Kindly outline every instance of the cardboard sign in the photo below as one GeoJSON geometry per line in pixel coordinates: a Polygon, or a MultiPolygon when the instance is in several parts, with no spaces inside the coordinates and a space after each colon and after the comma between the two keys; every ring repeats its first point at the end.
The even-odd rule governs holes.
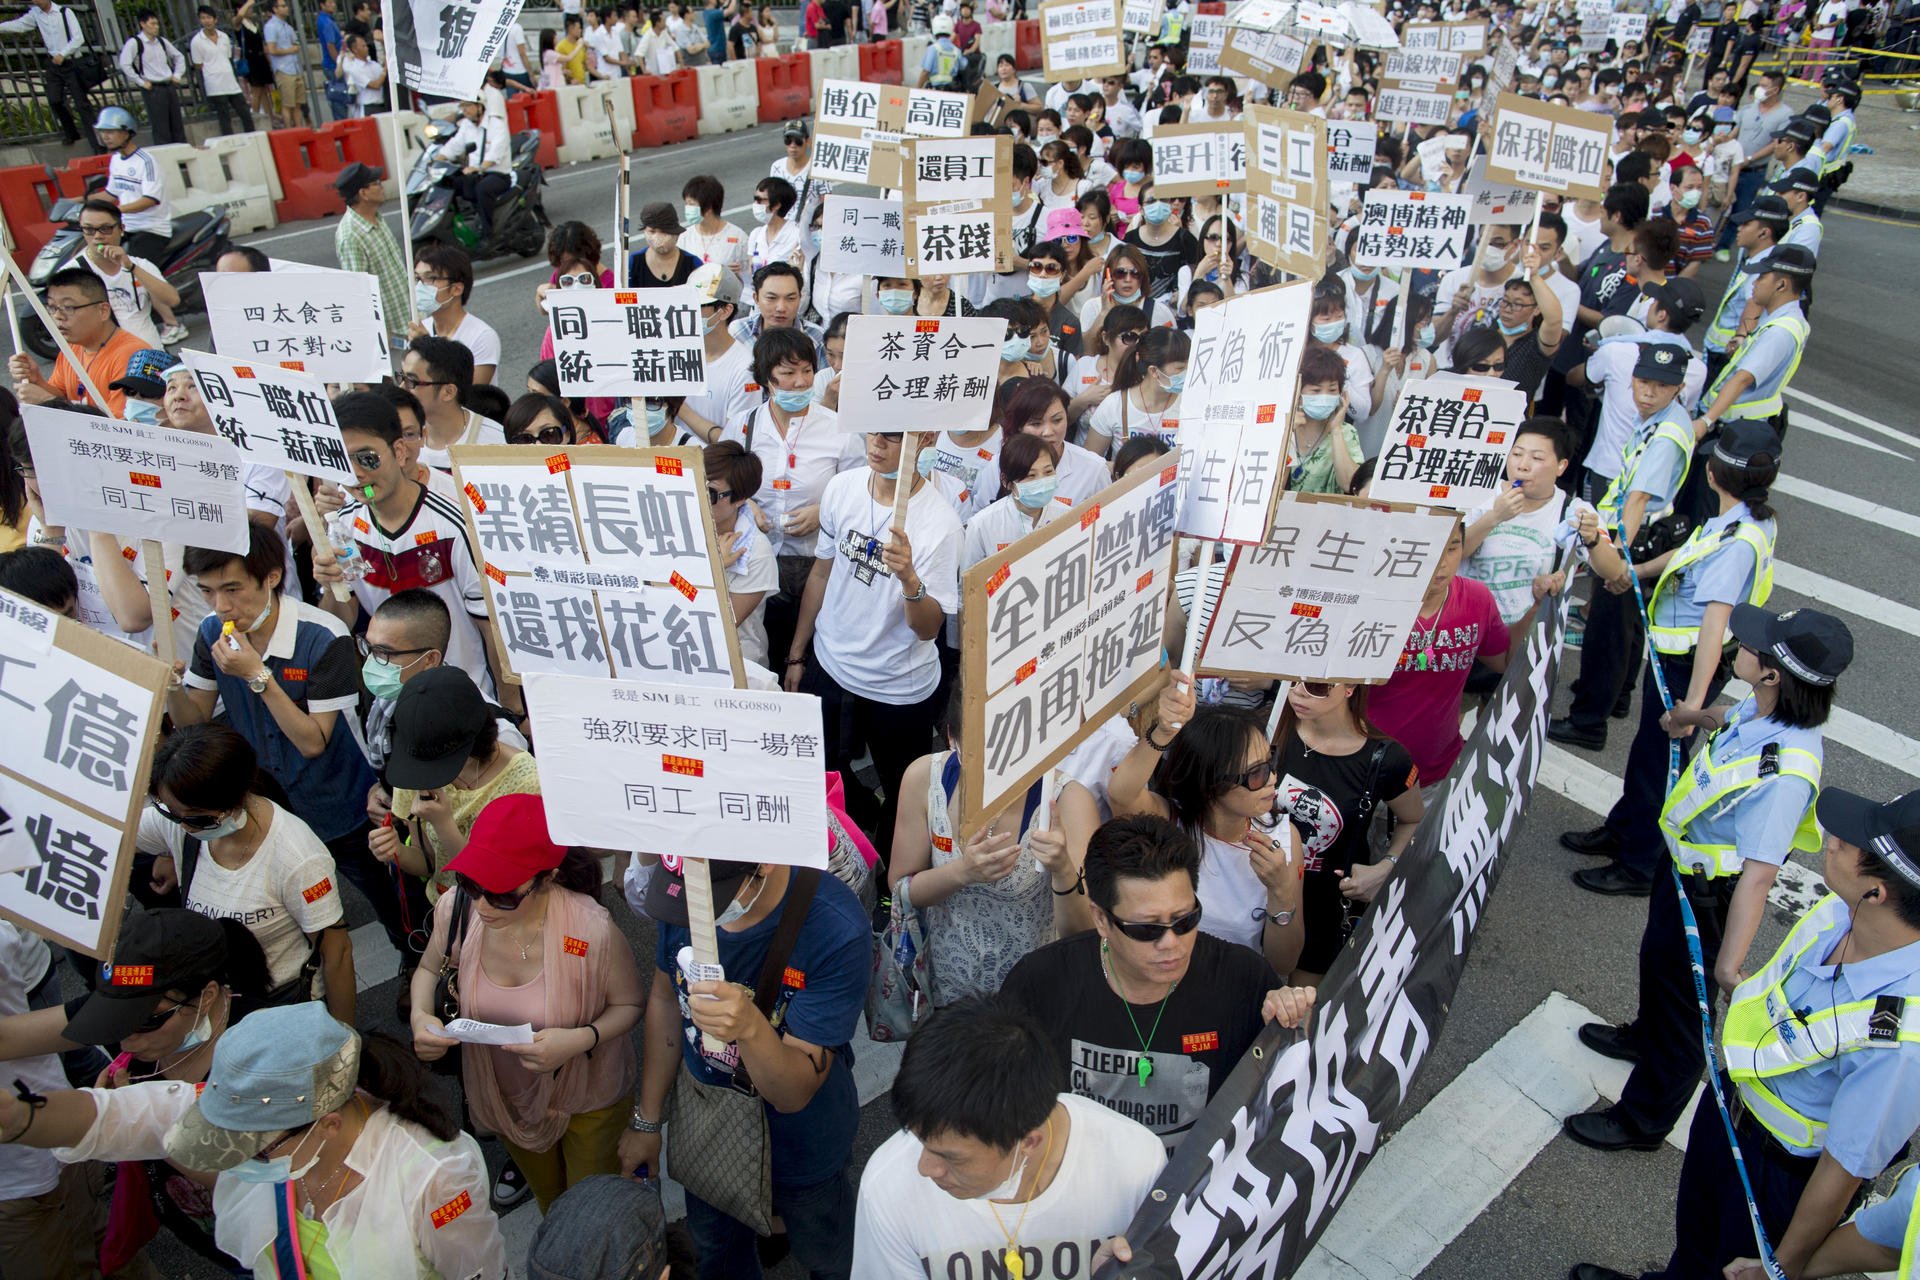
{"type": "Polygon", "coordinates": [[[1370,495],[1384,501],[1411,501],[1435,504],[1463,512],[1482,506],[1509,486],[1504,470],[1516,430],[1527,414],[1528,397],[1512,384],[1498,379],[1445,374],[1405,384],[1384,438],[1370,495]]]}
{"type": "Polygon", "coordinates": [[[0,864],[14,869],[0,876],[0,916],[59,943],[103,959],[110,957],[118,931],[169,673],[166,663],[0,590],[0,697],[12,734],[12,749],[0,756],[0,864]]]}
{"type": "Polygon", "coordinates": [[[1283,32],[1255,30],[1229,25],[1218,58],[1219,72],[1253,80],[1279,93],[1283,93],[1298,74],[1306,68],[1311,45],[1283,32]]]}
{"type": "Polygon", "coordinates": [[[820,256],[820,269],[838,274],[883,277],[902,277],[906,274],[905,215],[901,200],[848,196],[833,192],[825,195],[820,256]]]}
{"type": "Polygon", "coordinates": [[[1451,93],[1432,92],[1383,84],[1375,99],[1374,117],[1378,122],[1401,123],[1425,126],[1445,126],[1451,117],[1452,105],[1451,93]]]}
{"type": "Polygon", "coordinates": [[[1125,33],[1151,36],[1157,33],[1161,25],[1165,6],[1165,0],[1122,0],[1122,28],[1125,33]]]}
{"type": "Polygon", "coordinates": [[[907,223],[906,274],[916,278],[923,274],[973,274],[1010,269],[1013,259],[1010,189],[1012,138],[1005,134],[957,139],[908,139],[900,148],[907,223]]]}
{"type": "Polygon", "coordinates": [[[1377,145],[1377,125],[1370,122],[1330,120],[1324,123],[1327,139],[1327,175],[1330,183],[1344,183],[1364,188],[1370,182],[1377,145]]]}
{"type": "Polygon", "coordinates": [[[223,356],[182,349],[180,359],[191,371],[218,434],[236,445],[244,462],[316,477],[348,488],[356,482],[326,388],[313,375],[272,365],[236,361],[223,356]]]}
{"type": "Polygon", "coordinates": [[[510,669],[510,681],[532,672],[675,681],[689,685],[733,686],[744,674],[705,484],[700,450],[680,448],[638,449],[611,446],[455,445],[451,451],[456,486],[464,495],[469,530],[486,575],[489,610],[510,669]]]}
{"type": "Polygon", "coordinates": [[[1257,105],[1249,107],[1244,118],[1247,144],[1249,214],[1247,225],[1250,251],[1259,258],[1291,274],[1317,280],[1325,273],[1328,207],[1326,122],[1313,115],[1274,107],[1257,105]]]}
{"type": "Polygon", "coordinates": [[[855,315],[848,322],[846,354],[841,375],[838,421],[848,431],[895,429],[970,431],[986,428],[997,383],[1001,347],[1007,336],[1007,321],[996,318],[925,318],[909,316],[855,315]]]}
{"type": "Polygon", "coordinates": [[[1185,74],[1201,79],[1222,73],[1221,59],[1227,32],[1225,0],[1198,0],[1193,9],[1189,34],[1185,74]]]}
{"type": "Polygon", "coordinates": [[[962,672],[969,695],[965,709],[958,837],[968,839],[1111,716],[1145,697],[1159,680],[1166,598],[1172,580],[1178,486],[1173,466],[1137,471],[976,565],[963,577],[962,672]]]}
{"type": "Polygon", "coordinates": [[[1203,675],[1379,684],[1391,676],[1418,615],[1421,600],[1456,522],[1452,513],[1332,496],[1289,493],[1282,495],[1268,535],[1258,546],[1236,549],[1219,603],[1213,612],[1197,668],[1203,675]]]}
{"type": "Polygon", "coordinates": [[[1460,76],[1464,56],[1457,52],[1401,49],[1388,52],[1384,60],[1382,74],[1384,80],[1405,88],[1437,91],[1443,87],[1450,93],[1460,76]]]}
{"type": "Polygon", "coordinates": [[[825,868],[830,840],[824,780],[826,764],[819,698],[808,694],[689,687],[679,682],[586,679],[539,673],[526,679],[526,693],[533,734],[539,741],[550,836],[561,843],[605,848],[642,849],[660,854],[825,868]]]}
{"type": "Polygon", "coordinates": [[[1127,67],[1122,26],[1121,0],[1051,0],[1040,7],[1044,80],[1051,83],[1126,74],[1127,67]]]}
{"type": "Polygon", "coordinates": [[[304,271],[296,285],[276,290],[270,281],[255,274],[206,272],[200,276],[215,353],[244,362],[276,365],[309,374],[322,382],[358,382],[383,380],[391,371],[383,321],[378,309],[378,279],[371,274],[333,270],[304,271]]]}
{"type": "Polygon", "coordinates": [[[147,539],[245,554],[249,542],[241,454],[229,440],[174,428],[127,422],[25,403],[20,408],[49,524],[115,534],[133,541],[147,539]]]}
{"type": "Polygon", "coordinates": [[[1569,198],[1603,200],[1611,135],[1606,117],[1508,93],[1499,97],[1488,152],[1487,177],[1492,181],[1560,194],[1569,198]]]}
{"type": "Polygon", "coordinates": [[[1540,197],[1537,191],[1520,185],[1496,183],[1487,177],[1487,159],[1482,156],[1474,159],[1462,192],[1474,196],[1473,211],[1470,220],[1472,225],[1523,225],[1531,221],[1538,207],[1540,197]]]}
{"type": "Polygon", "coordinates": [[[1162,197],[1211,195],[1246,191],[1247,176],[1246,131],[1239,119],[1212,123],[1175,123],[1158,127],[1149,141],[1153,155],[1154,191],[1162,197]]]}
{"type": "Polygon", "coordinates": [[[698,394],[707,388],[701,294],[688,286],[667,289],[581,289],[551,295],[546,309],[563,396],[620,398],[698,394]]]}
{"type": "Polygon", "coordinates": [[[1370,190],[1364,193],[1360,230],[1353,241],[1353,261],[1359,266],[1386,266],[1397,270],[1408,267],[1451,270],[1464,264],[1473,197],[1460,194],[1370,190]]]}

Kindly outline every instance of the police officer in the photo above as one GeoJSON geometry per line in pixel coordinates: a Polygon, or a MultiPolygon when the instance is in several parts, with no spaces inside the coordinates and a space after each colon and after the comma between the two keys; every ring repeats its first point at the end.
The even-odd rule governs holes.
{"type": "Polygon", "coordinates": [[[1769,191],[1755,197],[1746,222],[1742,222],[1736,237],[1739,253],[1720,299],[1712,311],[1703,341],[1709,380],[1713,379],[1729,360],[1736,333],[1742,325],[1755,278],[1747,269],[1750,265],[1764,260],[1784,237],[1791,213],[1784,201],[1769,191]]]}
{"type": "MultiPolygon", "coordinates": [[[[1833,1230],[1862,1184],[1885,1169],[1920,1123],[1920,790],[1883,805],[1831,788],[1816,801],[1817,818],[1827,832],[1822,872],[1830,893],[1800,918],[1768,963],[1734,990],[1721,1038],[1724,1066],[1734,1090],[1735,1127],[1761,1223],[1787,1276],[1808,1276],[1811,1257],[1833,1230]]],[[[1723,1266],[1751,1252],[1754,1233],[1718,1108],[1702,1102],[1691,1129],[1678,1189],[1675,1250],[1666,1267],[1641,1279],[1720,1276],[1723,1266]]],[[[1570,1280],[1625,1280],[1624,1273],[1582,1262],[1571,1269],[1570,1280]]]]}
{"type": "Polygon", "coordinates": [[[1610,856],[1620,860],[1575,873],[1574,883],[1597,894],[1646,896],[1664,841],[1657,820],[1667,793],[1669,741],[1678,739],[1683,757],[1691,751],[1698,713],[1714,701],[1726,681],[1722,649],[1736,604],[1764,605],[1772,590],[1775,520],[1766,498],[1778,473],[1779,439],[1765,422],[1737,420],[1727,424],[1706,463],[1708,487],[1718,502],[1718,515],[1696,527],[1682,546],[1631,567],[1642,581],[1655,581],[1646,598],[1648,640],[1675,705],[1675,716],[1664,715],[1652,662],[1642,686],[1640,722],[1622,776],[1622,794],[1599,829],[1562,835],[1560,844],[1579,853],[1610,856]]]}
{"type": "Polygon", "coordinates": [[[1697,923],[1704,970],[1726,992],[1737,986],[1779,868],[1793,851],[1818,852],[1821,841],[1813,816],[1823,761],[1822,728],[1833,705],[1835,681],[1853,657],[1853,639],[1842,621],[1809,608],[1779,615],[1741,604],[1732,611],[1731,628],[1739,644],[1732,670],[1753,692],[1731,711],[1714,708],[1690,716],[1696,728],[1713,730],[1705,747],[1670,785],[1658,827],[1683,878],[1658,875],[1639,954],[1640,998],[1637,1016],[1623,1027],[1593,1022],[1580,1028],[1581,1041],[1606,1056],[1636,1063],[1616,1105],[1568,1117],[1563,1125],[1572,1140],[1601,1150],[1657,1150],[1684,1110],[1704,1068],[1698,1008],[1679,903],[1683,891],[1697,923]]]}
{"type": "MultiPolygon", "coordinates": [[[[1817,1280],[1855,1273],[1891,1272],[1903,1278],[1920,1274],[1920,1205],[1915,1194],[1920,1191],[1920,1165],[1909,1165],[1887,1198],[1867,1204],[1817,1246],[1799,1275],[1799,1280],[1817,1280]]],[[[1727,1265],[1726,1280],[1768,1280],[1761,1260],[1744,1256],[1727,1265]]]]}
{"type": "MultiPolygon", "coordinates": [[[[1822,180],[1827,179],[1846,164],[1857,132],[1857,124],[1854,113],[1860,102],[1862,94],[1858,85],[1850,80],[1836,78],[1826,89],[1824,104],[1831,113],[1831,120],[1815,145],[1811,158],[1817,162],[1822,180]]],[[[1822,212],[1840,182],[1836,181],[1830,186],[1824,184],[1813,200],[1816,210],[1822,212]]]]}
{"type": "Polygon", "coordinates": [[[1823,188],[1815,171],[1807,165],[1797,165],[1788,169],[1771,185],[1770,190],[1781,197],[1790,214],[1786,231],[1782,239],[1783,244],[1804,246],[1817,260],[1824,233],[1823,223],[1814,206],[1816,196],[1823,188]]]}
{"type": "Polygon", "coordinates": [[[1748,311],[1753,323],[1743,322],[1738,349],[1708,384],[1694,428],[1703,438],[1726,421],[1766,421],[1783,437],[1787,423],[1783,394],[1802,358],[1809,332],[1804,303],[1817,264],[1813,253],[1803,246],[1781,243],[1762,260],[1745,264],[1741,269],[1754,275],[1748,311]]]}

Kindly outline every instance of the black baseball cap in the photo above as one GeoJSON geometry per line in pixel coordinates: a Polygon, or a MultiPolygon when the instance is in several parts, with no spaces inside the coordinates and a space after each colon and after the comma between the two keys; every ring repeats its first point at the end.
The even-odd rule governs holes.
{"type": "Polygon", "coordinates": [[[384,180],[385,174],[383,169],[356,161],[345,166],[334,180],[333,186],[345,201],[351,203],[366,186],[384,180]]]}
{"type": "Polygon", "coordinates": [[[640,211],[640,224],[643,229],[668,233],[678,236],[685,230],[677,209],[668,203],[656,201],[645,205],[640,211]]]}
{"type": "Polygon", "coordinates": [[[1774,660],[1791,674],[1807,683],[1822,686],[1830,686],[1852,661],[1855,646],[1850,631],[1840,619],[1817,609],[1795,609],[1779,615],[1756,605],[1742,603],[1733,608],[1730,626],[1735,639],[1741,644],[1774,660]]]}
{"type": "Polygon", "coordinates": [[[126,917],[110,961],[103,961],[93,973],[93,990],[64,1028],[61,1036],[76,1044],[115,1045],[146,1022],[169,991],[196,997],[207,982],[224,979],[230,959],[224,926],[217,920],[188,909],[163,908],[134,912],[126,917]]]}
{"type": "MultiPolygon", "coordinates": [[[[664,855],[651,876],[645,902],[646,913],[660,923],[685,927],[689,924],[681,859],[676,855],[664,855]]],[[[711,884],[711,898],[717,915],[731,901],[741,884],[759,868],[757,863],[709,859],[706,863],[711,884]]]]}
{"type": "Polygon", "coordinates": [[[1678,321],[1682,330],[1692,325],[1704,314],[1707,304],[1705,296],[1699,284],[1691,278],[1672,276],[1658,284],[1650,283],[1642,287],[1642,295],[1659,304],[1672,318],[1678,321]]]}
{"type": "Polygon", "coordinates": [[[1791,138],[1810,145],[1820,131],[1812,122],[1803,117],[1795,117],[1773,134],[1775,140],[1791,138]]]}
{"type": "Polygon", "coordinates": [[[1713,456],[1732,466],[1746,468],[1760,455],[1766,455],[1777,461],[1780,455],[1780,437],[1765,420],[1751,419],[1737,419],[1723,422],[1720,433],[1714,445],[1713,456]]]}
{"type": "Polygon", "coordinates": [[[1742,270],[1751,274],[1760,275],[1774,273],[1787,275],[1802,279],[1809,279],[1814,275],[1817,265],[1817,256],[1803,244],[1776,244],[1765,257],[1743,264],[1742,270]]]}
{"type": "Polygon", "coordinates": [[[492,718],[493,711],[468,674],[456,667],[440,665],[407,681],[395,703],[391,718],[391,741],[385,773],[389,786],[418,790],[433,790],[450,784],[470,757],[475,742],[492,718]]]}
{"type": "Polygon", "coordinates": [[[1632,377],[1671,386],[1683,384],[1691,354],[1685,349],[1666,342],[1644,342],[1641,346],[1632,371],[1632,377]]]}
{"type": "MultiPolygon", "coordinates": [[[[1749,218],[1783,226],[1791,219],[1792,213],[1780,196],[1764,190],[1755,197],[1749,210],[1749,218]]],[[[1749,263],[1743,265],[1743,270],[1755,270],[1762,269],[1749,263]]]]}
{"type": "Polygon", "coordinates": [[[787,124],[783,131],[783,143],[788,140],[797,139],[804,142],[810,138],[810,128],[805,120],[795,120],[787,124]]]}
{"type": "Polygon", "coordinates": [[[1785,172],[1769,186],[1775,193],[1784,193],[1788,191],[1797,191],[1811,196],[1818,193],[1822,186],[1819,177],[1806,167],[1796,166],[1785,172]]]}
{"type": "Polygon", "coordinates": [[[1885,803],[1878,803],[1839,788],[1822,787],[1816,802],[1816,815],[1821,826],[1838,839],[1874,853],[1909,883],[1920,886],[1920,788],[1885,803]]]}

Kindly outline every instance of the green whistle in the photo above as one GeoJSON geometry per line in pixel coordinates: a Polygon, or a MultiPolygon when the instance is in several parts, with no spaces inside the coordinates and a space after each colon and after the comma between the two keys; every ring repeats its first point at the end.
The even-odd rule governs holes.
{"type": "Polygon", "coordinates": [[[1137,1062],[1136,1070],[1139,1086],[1145,1088],[1153,1071],[1153,1064],[1150,1058],[1143,1055],[1137,1062]]]}

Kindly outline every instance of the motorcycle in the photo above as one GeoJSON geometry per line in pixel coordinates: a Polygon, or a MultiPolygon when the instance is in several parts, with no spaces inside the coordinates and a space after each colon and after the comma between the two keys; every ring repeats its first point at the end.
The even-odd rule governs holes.
{"type": "MultiPolygon", "coordinates": [[[[205,310],[199,274],[213,270],[219,257],[230,249],[231,218],[225,205],[210,205],[203,211],[174,217],[169,242],[155,268],[180,294],[176,315],[205,310]]],[[[79,264],[87,243],[78,226],[83,200],[71,197],[54,203],[49,219],[61,226],[36,256],[27,272],[28,283],[44,298],[48,280],[59,271],[79,264]]],[[[57,343],[34,311],[24,307],[21,323],[22,338],[29,350],[41,359],[51,361],[59,354],[57,343]]]]}
{"type": "Polygon", "coordinates": [[[513,134],[509,144],[513,186],[494,201],[492,235],[483,241],[475,209],[441,180],[462,170],[462,160],[441,157],[440,149],[457,132],[455,122],[428,118],[421,131],[424,148],[407,177],[406,191],[411,214],[411,239],[416,246],[434,240],[458,246],[477,261],[513,253],[528,258],[542,251],[550,224],[540,192],[545,177],[538,161],[540,135],[535,129],[513,134]]]}

